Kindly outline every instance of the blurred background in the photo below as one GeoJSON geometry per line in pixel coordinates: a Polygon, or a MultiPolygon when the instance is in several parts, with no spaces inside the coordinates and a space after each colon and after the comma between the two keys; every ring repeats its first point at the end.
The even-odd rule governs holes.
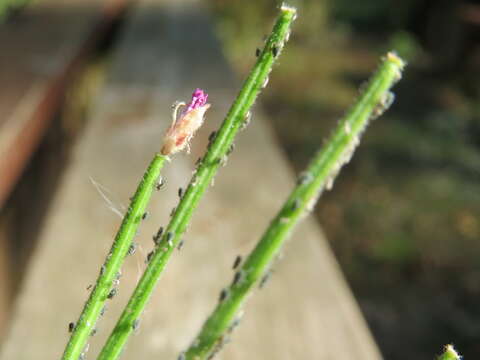
{"type": "MultiPolygon", "coordinates": [[[[358,94],[358,90],[387,50],[395,49],[409,64],[403,80],[395,87],[396,101],[389,111],[369,129],[352,162],[343,170],[332,191],[323,196],[315,212],[385,359],[431,359],[443,344],[453,342],[467,359],[480,355],[480,217],[480,0],[305,0],[290,2],[298,7],[299,15],[289,44],[261,102],[274,128],[279,144],[295,171],[301,171],[317,147],[319,137],[326,138],[335,124],[358,94]]],[[[128,15],[128,7],[114,15],[106,28],[99,28],[98,37],[82,60],[85,64],[72,73],[75,85],[65,85],[65,95],[53,121],[36,146],[32,147],[28,161],[6,193],[1,215],[1,237],[16,239],[14,245],[5,240],[0,251],[0,269],[28,261],[36,231],[41,223],[70,146],[80,134],[92,99],[99,88],[108,65],[110,48],[128,15]],[[45,171],[47,165],[50,176],[39,182],[26,175],[45,171]],[[31,204],[32,193],[44,200],[31,204]],[[14,260],[2,260],[9,253],[14,253],[14,260]],[[18,226],[27,220],[33,226],[18,226]]],[[[227,58],[240,80],[247,74],[256,48],[262,46],[263,40],[258,34],[268,33],[279,2],[268,0],[245,1],[205,0],[227,58]]],[[[22,22],[22,12],[30,2],[0,0],[1,31],[14,22],[22,22]]],[[[12,303],[22,272],[17,271],[4,280],[3,329],[8,319],[5,315],[12,303]]],[[[9,90],[2,88],[1,97],[9,90]]]]}

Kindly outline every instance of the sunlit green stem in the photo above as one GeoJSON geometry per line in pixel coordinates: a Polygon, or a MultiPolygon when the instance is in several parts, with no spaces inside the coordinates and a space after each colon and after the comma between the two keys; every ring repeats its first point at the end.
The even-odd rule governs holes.
{"type": "Polygon", "coordinates": [[[239,321],[238,314],[247,296],[251,291],[256,283],[268,275],[272,263],[289,234],[302,217],[312,210],[318,198],[323,190],[331,188],[332,184],[341,167],[349,161],[369,120],[380,115],[391,103],[393,96],[389,91],[393,84],[400,79],[404,63],[400,58],[393,53],[389,53],[383,58],[379,68],[355,104],[340,122],[331,137],[313,159],[305,172],[301,175],[297,184],[279,212],[273,220],[254,249],[235,275],[232,284],[222,291],[221,300],[203,326],[200,332],[184,355],[186,360],[199,360],[207,358],[220,349],[226,339],[228,333],[239,321]]]}
{"type": "Polygon", "coordinates": [[[62,358],[64,360],[78,360],[84,349],[89,337],[93,330],[107,299],[111,297],[111,292],[114,287],[114,282],[118,277],[120,273],[120,269],[125,257],[128,253],[139,224],[141,222],[152,193],[158,181],[166,157],[157,153],[152,160],[143,177],[139,185],[118,231],[111,249],[101,269],[95,286],[92,291],[74,328],[62,358]]]}
{"type": "Polygon", "coordinates": [[[445,346],[444,353],[438,357],[438,360],[461,360],[462,358],[457,352],[454,348],[453,345],[450,344],[445,346]]]}
{"type": "Polygon", "coordinates": [[[249,121],[249,112],[259,93],[266,83],[273,64],[279,55],[290,32],[290,26],[295,17],[295,10],[285,6],[280,9],[280,14],[270,36],[267,40],[265,46],[216,135],[212,139],[207,151],[197,168],[196,172],[178,205],[144,273],[120,318],[100,354],[97,360],[112,360],[118,357],[124,345],[135,326],[154,288],[174,249],[178,244],[189,222],[193,212],[217,171],[218,167],[225,161],[233,144],[234,138],[239,129],[249,121]]]}

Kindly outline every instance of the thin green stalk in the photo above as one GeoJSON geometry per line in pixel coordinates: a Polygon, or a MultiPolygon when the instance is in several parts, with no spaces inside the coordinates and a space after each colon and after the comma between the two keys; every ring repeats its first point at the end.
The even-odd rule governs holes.
{"type": "Polygon", "coordinates": [[[198,165],[197,170],[176,209],[161,240],[156,247],[148,266],[138,284],[128,303],[99,356],[97,360],[112,360],[118,357],[129,336],[138,323],[138,319],[153,291],[154,287],[186,228],[193,213],[206,189],[210,184],[219,166],[225,162],[233,144],[234,138],[239,129],[249,121],[249,111],[259,93],[266,83],[273,64],[281,51],[290,31],[290,26],[295,17],[296,12],[293,8],[282,6],[279,16],[268,39],[264,48],[217,133],[213,138],[204,157],[198,165]]]}
{"type": "Polygon", "coordinates": [[[312,210],[321,192],[325,189],[330,189],[337,174],[342,166],[349,161],[355,149],[359,142],[359,138],[372,117],[376,117],[389,106],[393,98],[389,90],[400,77],[404,64],[402,60],[393,53],[389,53],[383,60],[378,70],[371,79],[367,87],[356,103],[340,122],[331,137],[313,159],[305,172],[301,175],[297,184],[279,212],[271,223],[254,249],[234,276],[233,282],[221,293],[220,300],[213,312],[204,324],[200,332],[187,350],[183,355],[186,360],[199,360],[207,358],[218,351],[226,340],[227,334],[239,321],[238,313],[247,296],[259,280],[261,287],[268,277],[270,268],[281,247],[294,227],[304,215],[312,210]]]}
{"type": "Polygon", "coordinates": [[[78,360],[82,353],[100,315],[107,299],[112,298],[116,291],[114,285],[114,281],[119,279],[120,269],[125,257],[128,253],[140,222],[141,222],[152,193],[160,176],[160,172],[164,164],[166,157],[160,154],[156,154],[149,165],[138,187],[117,233],[111,249],[100,271],[96,284],[89,297],[77,322],[73,327],[73,331],[65,350],[62,359],[65,360],[78,360]]]}
{"type": "Polygon", "coordinates": [[[438,360],[461,360],[462,358],[462,356],[458,354],[458,352],[454,349],[453,345],[449,344],[450,345],[446,345],[444,349],[444,353],[438,357],[438,360]]]}

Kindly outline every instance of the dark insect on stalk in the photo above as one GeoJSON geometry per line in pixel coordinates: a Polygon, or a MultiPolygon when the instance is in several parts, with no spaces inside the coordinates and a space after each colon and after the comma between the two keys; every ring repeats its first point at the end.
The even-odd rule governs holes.
{"type": "Polygon", "coordinates": [[[216,135],[216,131],[212,131],[209,136],[208,139],[209,142],[211,142],[215,139],[216,135]]]}
{"type": "Polygon", "coordinates": [[[72,333],[75,327],[75,323],[74,322],[70,322],[68,326],[68,330],[71,334],[72,333]]]}
{"type": "Polygon", "coordinates": [[[219,302],[223,302],[228,296],[228,290],[226,289],[222,289],[221,293],[220,291],[219,302]]]}
{"type": "Polygon", "coordinates": [[[160,190],[165,184],[165,179],[162,177],[160,177],[160,178],[156,185],[156,190],[160,190]]]}
{"type": "Polygon", "coordinates": [[[182,248],[184,244],[184,240],[181,240],[178,244],[177,249],[180,251],[182,248]]]}
{"type": "Polygon", "coordinates": [[[86,289],[87,291],[91,289],[93,286],[93,284],[89,284],[86,289]]]}
{"type": "Polygon", "coordinates": [[[235,273],[233,280],[232,285],[235,285],[242,279],[243,275],[242,271],[239,271],[235,273]]]}
{"type": "Polygon", "coordinates": [[[142,220],[144,220],[148,218],[149,214],[148,212],[144,212],[142,216],[142,220]]]}
{"type": "Polygon", "coordinates": [[[256,57],[259,57],[261,53],[261,49],[260,48],[256,48],[256,52],[255,53],[256,57]]]}
{"type": "Polygon", "coordinates": [[[184,188],[180,187],[179,186],[178,193],[179,198],[181,198],[183,195],[183,189],[184,188]]]}
{"type": "Polygon", "coordinates": [[[132,324],[132,328],[134,331],[138,329],[139,327],[140,321],[139,319],[135,319],[132,324]]]}
{"type": "Polygon", "coordinates": [[[132,243],[129,248],[128,251],[128,255],[133,255],[136,251],[136,243],[132,243]]]}
{"type": "Polygon", "coordinates": [[[157,232],[153,237],[153,241],[157,246],[162,236],[164,230],[165,229],[161,226],[157,232]]]}
{"type": "Polygon", "coordinates": [[[97,332],[97,328],[93,328],[90,334],[90,336],[95,336],[97,332]]]}
{"type": "Polygon", "coordinates": [[[112,288],[108,295],[107,296],[108,299],[112,299],[117,293],[117,289],[116,288],[112,288]]]}
{"type": "Polygon", "coordinates": [[[149,263],[151,260],[154,254],[154,251],[152,251],[147,254],[146,263],[149,263]]]}
{"type": "Polygon", "coordinates": [[[277,56],[279,52],[279,48],[277,46],[273,46],[272,49],[272,53],[274,57],[278,57],[277,56]]]}
{"type": "Polygon", "coordinates": [[[242,260],[242,256],[241,255],[237,255],[237,256],[234,261],[232,268],[232,269],[236,269],[240,264],[242,260]]]}

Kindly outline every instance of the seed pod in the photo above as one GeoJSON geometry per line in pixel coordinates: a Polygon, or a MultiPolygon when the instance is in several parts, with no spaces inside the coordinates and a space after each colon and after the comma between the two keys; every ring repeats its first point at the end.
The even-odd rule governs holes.
{"type": "Polygon", "coordinates": [[[168,129],[164,138],[164,143],[161,149],[161,155],[170,155],[180,151],[186,148],[188,149],[190,140],[201,125],[203,124],[205,112],[209,109],[210,105],[207,102],[208,96],[202,89],[196,89],[192,96],[192,100],[188,105],[184,103],[179,103],[175,104],[172,114],[172,124],[168,129]],[[178,110],[182,106],[187,106],[187,107],[177,119],[178,110]]]}

